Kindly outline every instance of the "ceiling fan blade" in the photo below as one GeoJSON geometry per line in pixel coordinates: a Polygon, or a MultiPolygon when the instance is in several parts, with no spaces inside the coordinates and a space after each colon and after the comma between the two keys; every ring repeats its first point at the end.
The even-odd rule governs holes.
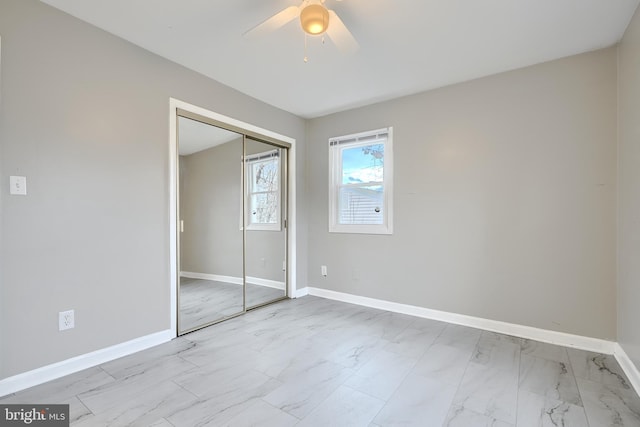
{"type": "Polygon", "coordinates": [[[300,8],[297,6],[290,6],[247,31],[243,35],[246,39],[273,31],[283,26],[299,16],[300,12],[300,8]]]}
{"type": "Polygon", "coordinates": [[[359,47],[359,45],[353,36],[343,22],[333,10],[329,10],[329,25],[326,33],[338,48],[341,51],[346,54],[354,53],[359,47]]]}

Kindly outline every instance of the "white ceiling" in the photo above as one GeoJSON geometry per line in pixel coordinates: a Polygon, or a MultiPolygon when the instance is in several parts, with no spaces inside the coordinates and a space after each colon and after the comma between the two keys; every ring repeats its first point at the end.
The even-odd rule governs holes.
{"type": "Polygon", "coordinates": [[[558,58],[613,45],[620,40],[640,0],[326,0],[327,8],[335,10],[359,42],[361,48],[353,55],[343,55],[328,38],[323,45],[317,37],[308,40],[308,63],[304,62],[304,35],[297,20],[274,32],[257,39],[244,39],[242,33],[284,8],[302,3],[293,0],[41,0],[77,17],[260,100],[305,118],[314,117],[558,58]]]}

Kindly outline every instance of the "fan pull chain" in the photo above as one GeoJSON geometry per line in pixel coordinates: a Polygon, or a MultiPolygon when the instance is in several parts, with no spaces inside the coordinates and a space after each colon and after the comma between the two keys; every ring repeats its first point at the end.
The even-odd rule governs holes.
{"type": "Polygon", "coordinates": [[[304,39],[304,62],[306,63],[308,62],[307,51],[307,36],[305,32],[304,39]]]}

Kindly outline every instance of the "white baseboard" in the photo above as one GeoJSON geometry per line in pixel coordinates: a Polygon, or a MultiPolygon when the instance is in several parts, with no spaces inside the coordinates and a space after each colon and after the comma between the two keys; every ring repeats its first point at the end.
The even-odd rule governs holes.
{"type": "Polygon", "coordinates": [[[52,364],[10,377],[0,380],[0,397],[13,393],[101,364],[170,341],[173,336],[171,330],[165,330],[95,351],[52,364]]]}
{"type": "MultiPolygon", "coordinates": [[[[233,284],[242,285],[243,281],[242,277],[227,276],[214,274],[180,271],[180,277],[183,277],[195,279],[215,281],[233,284]]],[[[249,276],[246,276],[247,283],[281,290],[285,291],[285,283],[283,282],[249,276]]]]}
{"type": "Polygon", "coordinates": [[[594,338],[554,331],[465,315],[441,311],[366,297],[313,287],[308,287],[308,294],[314,296],[350,303],[373,308],[461,325],[548,343],[606,354],[614,354],[614,348],[615,342],[594,338]]]}
{"type": "Polygon", "coordinates": [[[629,357],[619,343],[615,343],[614,350],[614,356],[629,379],[631,383],[637,394],[640,394],[640,371],[638,368],[629,357]]]}
{"type": "Polygon", "coordinates": [[[309,295],[309,288],[307,287],[305,287],[301,289],[297,289],[295,293],[292,297],[293,298],[298,298],[303,297],[307,295],[309,295]]]}

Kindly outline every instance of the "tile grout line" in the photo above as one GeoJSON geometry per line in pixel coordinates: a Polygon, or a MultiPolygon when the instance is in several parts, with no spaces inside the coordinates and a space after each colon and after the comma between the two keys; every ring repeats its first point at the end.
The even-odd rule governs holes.
{"type": "Polygon", "coordinates": [[[522,348],[524,341],[521,339],[520,343],[518,345],[519,350],[518,351],[518,357],[517,380],[516,398],[515,417],[515,426],[517,427],[518,423],[519,408],[520,398],[520,380],[521,370],[522,348]]]}
{"type": "MultiPolygon", "coordinates": [[[[582,403],[582,410],[584,414],[585,418],[587,422],[587,427],[591,427],[591,421],[588,414],[586,409],[582,391],[578,383],[576,374],[574,364],[568,350],[566,349],[564,350],[567,352],[568,362],[571,368],[573,376],[573,380],[576,386],[580,399],[582,403]]],[[[569,404],[568,402],[565,403],[569,404]]]]}
{"type": "MultiPolygon", "coordinates": [[[[420,359],[428,350],[433,344],[437,338],[441,335],[445,328],[443,328],[440,332],[429,345],[425,349],[421,356],[417,357],[411,367],[407,371],[390,394],[387,399],[382,399],[367,392],[363,391],[357,390],[347,385],[341,384],[350,389],[355,391],[360,392],[372,398],[380,400],[384,402],[384,403],[381,407],[371,419],[368,424],[373,424],[375,419],[386,406],[396,393],[397,391],[418,363],[420,359]]],[[[394,339],[401,335],[411,325],[417,321],[417,319],[414,319],[394,337],[394,339]]],[[[355,371],[352,375],[357,375],[359,371],[355,371]]],[[[377,352],[385,351],[384,348],[380,350],[377,352]]],[[[397,353],[389,351],[390,353],[397,354],[397,353]]],[[[398,354],[401,356],[409,356],[398,354]]],[[[394,341],[389,341],[390,344],[394,341]]]]}
{"type": "MultiPolygon", "coordinates": [[[[470,363],[476,352],[482,333],[481,331],[476,341],[473,349],[465,366],[464,372],[463,372],[458,383],[450,405],[447,411],[447,413],[443,422],[443,427],[444,427],[450,413],[454,406],[455,399],[459,392],[463,381],[466,374],[469,368],[470,363]]],[[[446,328],[446,326],[443,330],[443,333],[446,328]]],[[[464,409],[464,404],[463,407],[464,409]]]]}

